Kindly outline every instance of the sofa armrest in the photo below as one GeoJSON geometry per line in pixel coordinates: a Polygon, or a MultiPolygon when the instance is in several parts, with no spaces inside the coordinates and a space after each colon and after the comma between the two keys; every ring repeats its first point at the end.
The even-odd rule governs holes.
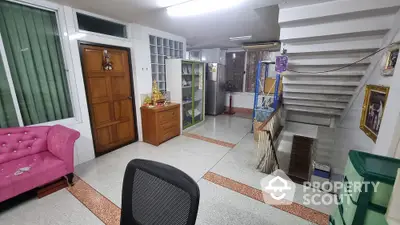
{"type": "Polygon", "coordinates": [[[48,133],[47,138],[47,146],[49,151],[58,158],[62,160],[66,165],[68,173],[72,173],[74,170],[74,145],[75,141],[80,137],[80,133],[76,131],[60,125],[56,125],[51,127],[48,133]]]}

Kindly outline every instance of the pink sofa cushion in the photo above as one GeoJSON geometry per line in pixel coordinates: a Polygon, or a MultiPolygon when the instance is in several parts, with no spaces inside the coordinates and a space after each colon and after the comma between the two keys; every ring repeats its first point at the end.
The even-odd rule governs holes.
{"type": "Polygon", "coordinates": [[[0,164],[21,158],[31,155],[39,153],[47,150],[47,135],[50,127],[46,126],[39,127],[32,127],[14,128],[0,129],[0,164]]]}
{"type": "Polygon", "coordinates": [[[45,184],[61,177],[68,173],[64,162],[59,159],[49,152],[45,151],[34,155],[31,155],[11,161],[6,163],[0,164],[0,202],[3,200],[16,195],[23,192],[30,190],[40,185],[45,184]],[[27,166],[31,167],[30,170],[19,175],[13,175],[17,170],[24,167],[29,167],[27,166]],[[10,192],[9,187],[13,187],[13,191],[12,195],[8,196],[6,192],[10,192]]]}

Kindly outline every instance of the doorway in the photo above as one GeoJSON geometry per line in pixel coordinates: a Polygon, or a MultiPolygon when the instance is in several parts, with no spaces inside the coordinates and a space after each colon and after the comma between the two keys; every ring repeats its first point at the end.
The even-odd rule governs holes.
{"type": "Polygon", "coordinates": [[[95,153],[96,157],[138,140],[136,121],[134,95],[130,59],[130,50],[125,48],[101,45],[80,42],[79,46],[86,93],[91,124],[95,153]]]}

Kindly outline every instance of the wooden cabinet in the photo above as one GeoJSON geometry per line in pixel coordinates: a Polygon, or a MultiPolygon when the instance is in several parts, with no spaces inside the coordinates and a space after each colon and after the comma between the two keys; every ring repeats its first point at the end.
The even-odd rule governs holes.
{"type": "Polygon", "coordinates": [[[143,134],[143,141],[157,146],[166,141],[176,136],[180,135],[180,104],[171,103],[169,106],[150,108],[146,106],[141,107],[142,122],[143,134]]]}

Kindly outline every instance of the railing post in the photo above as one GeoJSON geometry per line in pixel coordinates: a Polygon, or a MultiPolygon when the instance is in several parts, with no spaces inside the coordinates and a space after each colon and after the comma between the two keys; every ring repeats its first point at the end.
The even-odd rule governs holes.
{"type": "Polygon", "coordinates": [[[254,131],[254,127],[255,111],[257,107],[258,103],[258,99],[259,89],[260,82],[259,82],[261,70],[262,63],[263,62],[259,61],[257,66],[256,81],[255,79],[256,84],[255,84],[254,101],[253,107],[252,120],[252,131],[254,131]]]}
{"type": "Polygon", "coordinates": [[[277,109],[279,102],[279,95],[280,79],[280,75],[279,73],[277,74],[276,75],[275,88],[274,99],[273,106],[274,110],[278,110],[277,109]]]}

